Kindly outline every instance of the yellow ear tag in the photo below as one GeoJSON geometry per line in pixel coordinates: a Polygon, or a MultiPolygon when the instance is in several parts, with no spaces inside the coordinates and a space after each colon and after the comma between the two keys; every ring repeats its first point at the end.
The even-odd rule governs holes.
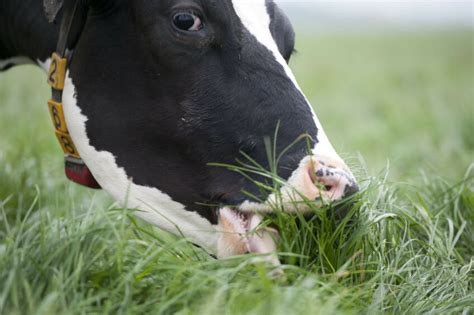
{"type": "Polygon", "coordinates": [[[48,83],[53,89],[62,91],[64,89],[64,85],[67,66],[67,58],[62,58],[56,53],[52,53],[52,59],[51,64],[48,75],[48,83]]]}
{"type": "Polygon", "coordinates": [[[80,156],[74,144],[72,139],[69,134],[63,133],[59,131],[56,131],[56,136],[61,146],[63,151],[66,156],[73,157],[80,160],[80,156]]]}
{"type": "Polygon", "coordinates": [[[48,103],[49,110],[54,126],[57,132],[58,131],[68,134],[69,133],[65,119],[63,108],[62,104],[54,101],[55,100],[49,100],[48,103]]]}
{"type": "Polygon", "coordinates": [[[69,133],[65,119],[62,103],[58,103],[53,100],[49,100],[48,105],[51,117],[55,128],[55,132],[56,136],[65,155],[80,159],[80,156],[69,133]]]}

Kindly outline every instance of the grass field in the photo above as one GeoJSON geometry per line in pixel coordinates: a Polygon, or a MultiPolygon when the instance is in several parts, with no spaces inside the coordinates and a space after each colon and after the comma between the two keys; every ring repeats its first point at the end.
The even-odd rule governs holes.
{"type": "Polygon", "coordinates": [[[67,182],[63,175],[61,154],[53,134],[46,107],[48,92],[43,72],[30,66],[20,67],[0,76],[0,314],[324,314],[473,314],[474,307],[474,168],[474,49],[472,32],[449,32],[365,34],[361,33],[300,36],[297,54],[292,61],[292,66],[335,147],[349,160],[364,188],[344,220],[333,219],[331,208],[315,209],[315,219],[304,224],[282,214],[275,219],[281,230],[281,256],[286,274],[277,278],[271,276],[272,267],[266,265],[257,257],[239,257],[224,261],[217,261],[191,245],[135,220],[103,193],[84,189],[67,182]]]}

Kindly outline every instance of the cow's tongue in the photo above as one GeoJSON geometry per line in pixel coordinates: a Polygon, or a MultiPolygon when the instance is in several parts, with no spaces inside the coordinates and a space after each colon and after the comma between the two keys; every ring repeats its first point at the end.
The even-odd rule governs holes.
{"type": "MultiPolygon", "coordinates": [[[[234,236],[238,234],[237,242],[240,243],[233,246],[237,248],[245,249],[246,251],[251,253],[266,254],[274,253],[276,250],[275,238],[278,234],[275,230],[268,228],[264,228],[256,229],[263,219],[260,215],[251,213],[245,213],[229,208],[222,208],[220,211],[221,221],[225,223],[227,233],[233,233],[234,236]]],[[[279,261],[274,254],[268,257],[269,259],[274,265],[279,265],[279,261]]],[[[235,254],[244,254],[238,252],[241,250],[236,250],[235,254]]]]}

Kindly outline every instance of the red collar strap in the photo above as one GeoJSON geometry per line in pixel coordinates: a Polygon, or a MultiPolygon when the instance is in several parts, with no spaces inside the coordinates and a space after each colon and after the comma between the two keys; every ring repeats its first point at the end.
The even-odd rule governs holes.
{"type": "Polygon", "coordinates": [[[95,189],[101,188],[95,179],[87,166],[81,158],[79,153],[69,133],[63,110],[62,98],[62,94],[64,87],[65,78],[68,66],[68,62],[72,56],[72,52],[66,49],[70,30],[73,23],[78,1],[65,1],[63,9],[64,11],[61,25],[57,50],[53,53],[50,68],[48,75],[48,83],[52,89],[52,97],[48,102],[48,106],[55,129],[55,134],[64,153],[65,159],[65,173],[68,179],[78,184],[95,189]]]}

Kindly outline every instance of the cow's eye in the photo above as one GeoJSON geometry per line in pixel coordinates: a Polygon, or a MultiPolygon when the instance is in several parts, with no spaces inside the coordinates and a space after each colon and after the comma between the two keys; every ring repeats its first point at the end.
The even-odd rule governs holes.
{"type": "Polygon", "coordinates": [[[176,27],[181,30],[188,31],[197,31],[201,30],[203,26],[202,23],[201,19],[199,17],[192,13],[186,12],[181,12],[176,14],[175,14],[173,18],[173,22],[176,27]]]}

